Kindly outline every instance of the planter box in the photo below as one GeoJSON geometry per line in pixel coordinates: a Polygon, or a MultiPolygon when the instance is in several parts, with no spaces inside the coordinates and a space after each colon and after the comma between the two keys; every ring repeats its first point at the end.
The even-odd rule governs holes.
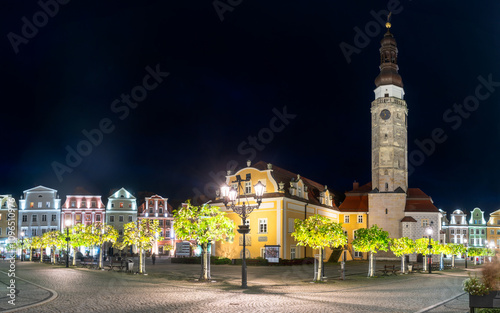
{"type": "Polygon", "coordinates": [[[494,290],[496,291],[492,291],[487,295],[481,296],[473,295],[469,295],[469,306],[471,309],[474,308],[500,308],[500,290],[494,290]]]}

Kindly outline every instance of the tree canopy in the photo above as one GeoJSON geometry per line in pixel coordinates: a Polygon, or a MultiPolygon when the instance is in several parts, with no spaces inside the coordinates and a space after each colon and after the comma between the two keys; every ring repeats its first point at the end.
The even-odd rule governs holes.
{"type": "Polygon", "coordinates": [[[378,250],[387,251],[390,239],[389,238],[389,233],[380,228],[376,225],[371,226],[373,227],[367,228],[363,228],[356,230],[356,237],[353,241],[352,244],[355,250],[362,252],[368,252],[377,253],[378,250]]]}
{"type": "Polygon", "coordinates": [[[337,247],[345,245],[347,242],[347,238],[343,232],[341,224],[324,217],[317,214],[312,216],[311,216],[305,220],[295,219],[295,231],[291,234],[297,242],[297,245],[308,246],[315,249],[322,249],[326,247],[337,247]]]}

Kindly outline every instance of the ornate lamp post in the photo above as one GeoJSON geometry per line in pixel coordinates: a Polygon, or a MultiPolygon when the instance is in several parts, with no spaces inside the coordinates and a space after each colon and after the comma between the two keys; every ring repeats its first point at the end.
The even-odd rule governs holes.
{"type": "Polygon", "coordinates": [[[21,261],[24,261],[24,251],[23,253],[24,247],[24,239],[25,233],[23,232],[21,232],[21,247],[22,245],[21,254],[21,261]]]}
{"type": "Polygon", "coordinates": [[[248,234],[250,230],[248,225],[246,225],[246,220],[251,212],[255,209],[258,209],[262,201],[262,197],[265,189],[265,187],[260,181],[255,185],[254,185],[256,205],[249,205],[249,203],[246,191],[242,186],[242,182],[246,182],[251,180],[251,175],[247,173],[245,181],[241,179],[240,175],[236,175],[236,180],[231,183],[238,183],[237,189],[231,188],[226,184],[221,187],[221,198],[226,208],[230,208],[242,218],[242,225],[238,225],[238,233],[243,234],[243,244],[242,267],[242,283],[241,288],[248,288],[247,283],[246,254],[246,234],[248,234]],[[244,201],[240,197],[240,189],[243,191],[244,201]]]}
{"type": "Polygon", "coordinates": [[[432,227],[433,225],[433,221],[431,221],[429,226],[426,230],[427,233],[429,238],[429,243],[428,247],[429,251],[428,258],[428,273],[430,274],[432,273],[431,266],[431,261],[432,257],[431,253],[432,249],[431,238],[433,231],[432,227]]]}
{"type": "Polygon", "coordinates": [[[66,257],[66,268],[70,267],[69,266],[69,243],[70,239],[69,234],[69,227],[71,226],[71,222],[70,220],[66,220],[65,225],[66,223],[66,231],[67,234],[66,239],[67,244],[66,257]]]}

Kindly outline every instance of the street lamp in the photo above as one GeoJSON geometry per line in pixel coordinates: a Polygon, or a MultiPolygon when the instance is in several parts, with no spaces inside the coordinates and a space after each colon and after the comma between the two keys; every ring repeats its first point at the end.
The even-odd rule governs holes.
{"type": "Polygon", "coordinates": [[[433,221],[431,221],[429,226],[426,230],[427,233],[429,238],[429,243],[428,247],[429,251],[428,258],[428,273],[430,274],[432,273],[431,266],[431,260],[432,256],[431,253],[432,249],[431,238],[433,231],[432,227],[433,225],[433,221]]]}
{"type": "Polygon", "coordinates": [[[230,208],[242,218],[242,225],[238,225],[238,233],[243,234],[243,245],[242,268],[242,283],[241,288],[248,288],[247,283],[246,254],[246,234],[248,234],[250,230],[248,225],[246,225],[246,220],[251,212],[255,209],[258,209],[262,201],[262,197],[266,186],[259,181],[254,187],[255,193],[255,200],[257,204],[252,206],[248,204],[248,200],[246,190],[242,187],[242,182],[246,182],[251,180],[251,175],[247,174],[245,180],[242,180],[240,175],[236,175],[236,180],[231,183],[238,183],[237,189],[230,187],[226,184],[221,187],[221,198],[226,208],[230,208]],[[240,195],[240,189],[242,190],[245,201],[240,205],[241,200],[240,195]]]}
{"type": "Polygon", "coordinates": [[[23,254],[24,246],[24,240],[25,232],[23,232],[25,231],[21,232],[21,247],[22,245],[21,254],[21,261],[24,261],[24,252],[23,254]]]}
{"type": "Polygon", "coordinates": [[[66,230],[67,235],[66,239],[67,243],[66,258],[66,268],[70,267],[69,266],[69,243],[70,239],[69,234],[69,227],[71,226],[71,222],[70,220],[66,220],[65,225],[66,223],[66,230]]]}

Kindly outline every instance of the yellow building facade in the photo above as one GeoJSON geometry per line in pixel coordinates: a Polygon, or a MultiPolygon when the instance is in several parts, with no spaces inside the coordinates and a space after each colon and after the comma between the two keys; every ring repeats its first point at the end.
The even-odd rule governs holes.
{"type": "MultiPolygon", "coordinates": [[[[264,257],[265,245],[280,245],[279,257],[283,259],[290,259],[312,257],[319,252],[307,247],[299,246],[291,235],[294,230],[294,223],[295,219],[303,220],[315,214],[327,217],[335,222],[339,222],[339,211],[335,204],[335,193],[324,186],[294,173],[264,162],[259,162],[253,165],[247,162],[247,166],[234,173],[230,173],[226,178],[226,183],[237,190],[236,174],[245,179],[249,174],[250,181],[242,182],[244,190],[247,195],[246,199],[240,190],[240,199],[250,205],[256,205],[254,186],[259,182],[266,186],[260,207],[252,212],[246,222],[251,231],[246,236],[246,258],[264,257]]],[[[221,257],[234,258],[241,258],[243,254],[243,236],[236,232],[233,240],[218,241],[215,245],[214,254],[221,257]]],[[[241,225],[242,219],[230,209],[226,208],[218,197],[212,204],[219,207],[234,221],[235,225],[241,225]]],[[[330,257],[333,249],[325,249],[325,261],[330,257]]]]}
{"type": "Polygon", "coordinates": [[[497,249],[500,248],[500,210],[498,210],[490,214],[489,220],[487,224],[487,239],[486,239],[489,244],[493,244],[497,249]]]}

